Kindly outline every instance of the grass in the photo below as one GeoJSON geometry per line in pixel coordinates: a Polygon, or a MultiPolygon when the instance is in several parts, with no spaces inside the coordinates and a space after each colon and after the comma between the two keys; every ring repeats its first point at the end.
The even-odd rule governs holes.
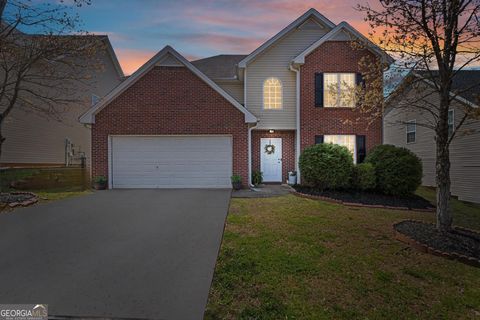
{"type": "MultiPolygon", "coordinates": [[[[378,209],[354,208],[287,195],[283,197],[262,199],[232,199],[223,241],[205,315],[207,319],[480,319],[480,268],[471,267],[458,262],[420,253],[393,239],[392,234],[392,223],[407,218],[434,221],[434,214],[378,209]]],[[[480,207],[453,200],[456,224],[480,229],[480,207]]],[[[418,192],[425,197],[432,197],[432,190],[422,189],[418,192]]]]}

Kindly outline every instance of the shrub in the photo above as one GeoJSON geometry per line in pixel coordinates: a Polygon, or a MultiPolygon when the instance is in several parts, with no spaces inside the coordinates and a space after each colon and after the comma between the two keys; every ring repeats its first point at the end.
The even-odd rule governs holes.
{"type": "Polygon", "coordinates": [[[260,171],[253,171],[252,174],[252,184],[256,186],[261,184],[263,181],[263,173],[260,171]]]}
{"type": "Polygon", "coordinates": [[[345,147],[333,144],[318,144],[306,148],[302,153],[299,160],[299,164],[302,178],[305,185],[322,189],[336,189],[347,188],[350,183],[350,179],[353,168],[353,159],[349,150],[345,147]]]}
{"type": "Polygon", "coordinates": [[[370,163],[363,163],[356,165],[353,171],[352,181],[352,185],[355,189],[363,191],[369,190],[373,190],[376,185],[376,179],[375,170],[374,166],[370,163]]]}
{"type": "Polygon", "coordinates": [[[420,159],[412,152],[405,148],[396,147],[392,145],[380,145],[372,149],[364,161],[372,164],[375,169],[377,189],[385,194],[401,196],[410,195],[414,193],[416,189],[420,186],[422,178],[422,164],[420,159]]]}
{"type": "Polygon", "coordinates": [[[104,176],[96,176],[94,179],[94,183],[102,184],[106,184],[107,182],[107,178],[104,176]]]}
{"type": "Polygon", "coordinates": [[[240,175],[232,175],[231,178],[231,182],[234,183],[241,183],[242,181],[242,179],[240,175]]]}

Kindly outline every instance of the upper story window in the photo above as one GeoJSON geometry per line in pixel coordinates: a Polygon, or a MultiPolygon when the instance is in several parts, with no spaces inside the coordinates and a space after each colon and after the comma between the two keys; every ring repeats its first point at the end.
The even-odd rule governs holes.
{"type": "Polygon", "coordinates": [[[455,123],[454,116],[454,110],[449,110],[448,113],[448,133],[450,137],[453,133],[455,129],[454,124],[455,123]]]}
{"type": "Polygon", "coordinates": [[[282,109],[283,105],[282,96],[282,85],[281,81],[277,78],[269,78],[264,81],[263,88],[263,97],[264,109],[282,109]]]}
{"type": "Polygon", "coordinates": [[[323,73],[323,99],[324,97],[323,106],[326,107],[346,107],[351,108],[355,107],[355,97],[356,73],[323,73]]]}
{"type": "Polygon", "coordinates": [[[407,122],[406,127],[406,142],[409,143],[414,143],[416,140],[416,121],[414,120],[407,122]]]}

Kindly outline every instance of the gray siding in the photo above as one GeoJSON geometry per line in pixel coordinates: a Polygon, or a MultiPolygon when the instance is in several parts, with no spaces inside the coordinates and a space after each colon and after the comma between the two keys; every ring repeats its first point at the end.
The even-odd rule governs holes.
{"type": "Polygon", "coordinates": [[[6,164],[10,163],[27,165],[48,164],[64,165],[65,161],[65,139],[68,138],[73,143],[75,151],[85,152],[89,165],[91,144],[89,128],[79,123],[78,119],[91,105],[91,94],[101,97],[105,95],[121,82],[118,74],[110,57],[106,53],[98,54],[104,66],[102,71],[91,72],[93,76],[89,86],[78,86],[78,98],[81,102],[66,106],[58,107],[60,122],[42,114],[17,108],[13,110],[8,117],[2,131],[6,139],[3,145],[0,163],[6,164]]]}
{"type": "Polygon", "coordinates": [[[295,129],[296,119],[296,74],[289,69],[290,61],[329,31],[327,27],[321,27],[316,23],[312,21],[308,21],[301,27],[289,33],[251,62],[246,69],[246,81],[245,79],[247,102],[246,100],[246,107],[261,120],[258,125],[258,129],[295,129]],[[283,110],[263,110],[263,84],[266,78],[275,77],[281,80],[283,88],[283,110]]]}
{"type": "Polygon", "coordinates": [[[223,89],[241,104],[244,104],[244,83],[239,81],[216,81],[217,86],[218,85],[223,89]]]}
{"type": "MultiPolygon", "coordinates": [[[[450,149],[451,171],[451,192],[461,200],[480,203],[480,159],[480,150],[478,147],[480,144],[480,121],[476,121],[470,120],[464,124],[452,142],[450,149]]],[[[417,123],[430,119],[425,113],[417,112],[392,108],[385,116],[384,121],[384,143],[405,147],[417,154],[422,160],[424,174],[422,184],[428,186],[435,186],[435,148],[434,131],[428,128],[417,126],[416,142],[407,144],[406,141],[406,125],[398,123],[417,119],[417,123]]],[[[453,107],[455,115],[455,120],[457,124],[463,116],[462,106],[459,102],[454,102],[453,107]]],[[[414,91],[410,91],[405,93],[406,101],[413,97],[414,91]]],[[[431,97],[430,101],[438,104],[437,97],[431,97]]],[[[397,101],[394,101],[391,106],[399,105],[397,101]]]]}

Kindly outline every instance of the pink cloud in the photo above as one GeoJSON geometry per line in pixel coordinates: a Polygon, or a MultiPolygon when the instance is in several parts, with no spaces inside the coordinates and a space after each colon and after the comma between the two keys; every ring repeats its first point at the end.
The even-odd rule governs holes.
{"type": "Polygon", "coordinates": [[[134,72],[147,61],[157,53],[155,52],[147,50],[129,49],[122,48],[114,50],[116,53],[122,68],[126,76],[134,72]]]}

